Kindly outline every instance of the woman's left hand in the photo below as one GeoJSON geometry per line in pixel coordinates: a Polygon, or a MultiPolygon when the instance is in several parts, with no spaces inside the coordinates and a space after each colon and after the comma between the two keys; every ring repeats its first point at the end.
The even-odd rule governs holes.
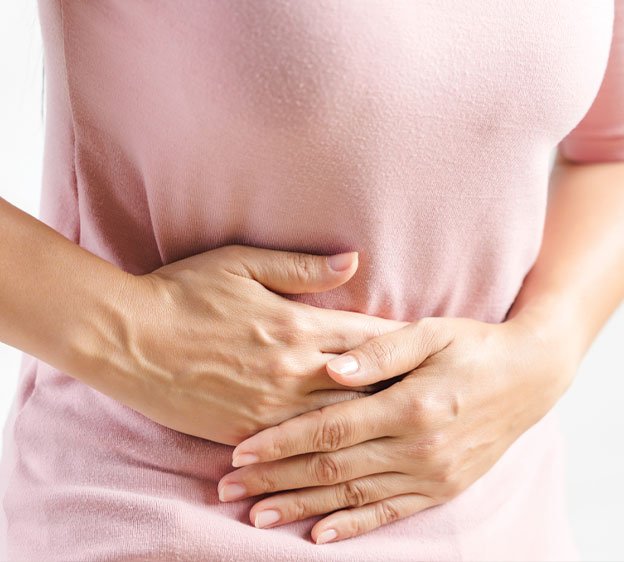
{"type": "Polygon", "coordinates": [[[262,431],[240,443],[233,452],[234,466],[242,467],[224,476],[218,484],[219,498],[224,502],[284,490],[289,490],[260,500],[250,511],[250,520],[258,527],[270,527],[321,514],[332,513],[315,524],[310,534],[317,544],[352,537],[452,499],[488,471],[519,436],[544,416],[567,389],[577,365],[563,353],[565,346],[552,344],[527,313],[496,325],[466,318],[425,317],[393,332],[381,335],[327,363],[329,374],[344,385],[363,385],[404,375],[392,385],[370,396],[334,404],[302,415],[262,431]],[[355,357],[360,368],[352,374],[340,373],[340,366],[354,365],[345,356],[355,357]]]}

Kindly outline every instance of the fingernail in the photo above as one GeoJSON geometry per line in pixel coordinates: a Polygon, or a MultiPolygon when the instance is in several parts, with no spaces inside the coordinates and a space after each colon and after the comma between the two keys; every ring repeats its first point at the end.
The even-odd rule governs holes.
{"type": "Polygon", "coordinates": [[[276,510],[266,510],[259,512],[256,516],[254,524],[256,528],[263,528],[279,521],[281,516],[280,512],[276,510]]]}
{"type": "Polygon", "coordinates": [[[358,370],[359,366],[357,360],[353,356],[349,355],[345,355],[331,360],[328,363],[329,367],[333,370],[337,372],[342,375],[352,375],[358,370]]]}
{"type": "Polygon", "coordinates": [[[231,501],[242,498],[246,496],[246,490],[244,486],[240,484],[225,484],[219,491],[219,499],[222,501],[231,501]]]}
{"type": "Polygon", "coordinates": [[[317,537],[316,544],[323,544],[328,542],[336,538],[337,534],[336,530],[332,529],[329,529],[324,531],[317,537]]]}
{"type": "Polygon", "coordinates": [[[329,256],[326,259],[328,264],[330,268],[336,271],[343,271],[349,268],[353,261],[353,252],[347,252],[329,256]]]}
{"type": "Polygon", "coordinates": [[[232,466],[236,467],[240,467],[260,462],[259,461],[259,457],[257,455],[249,453],[238,455],[234,457],[232,462],[232,466]]]}

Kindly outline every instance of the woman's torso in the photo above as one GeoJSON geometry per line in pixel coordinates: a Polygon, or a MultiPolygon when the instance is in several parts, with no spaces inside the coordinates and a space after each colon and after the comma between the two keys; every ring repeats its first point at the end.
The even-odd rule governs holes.
{"type": "MultiPolygon", "coordinates": [[[[492,0],[365,2],[295,1],[76,2],[39,0],[45,55],[47,90],[46,142],[40,218],[82,246],[137,275],[192,254],[233,243],[322,254],[359,250],[359,270],[346,285],[321,293],[288,296],[301,302],[410,321],[423,316],[466,316],[490,322],[502,322],[539,250],[545,212],[550,155],[557,144],[582,118],[597,93],[608,57],[614,2],[570,0],[500,2],[492,0]]],[[[572,546],[567,532],[561,485],[561,441],[553,411],[521,437],[489,472],[455,500],[351,540],[316,548],[307,536],[317,517],[266,531],[250,527],[246,513],[257,499],[221,505],[215,483],[230,469],[231,448],[169,430],[34,358],[25,356],[13,411],[5,427],[6,510],[9,553],[47,552],[70,559],[89,543],[93,559],[131,558],[160,552],[163,559],[268,560],[416,560],[557,556],[572,546]],[[35,542],[24,539],[37,530],[35,542]]]]}

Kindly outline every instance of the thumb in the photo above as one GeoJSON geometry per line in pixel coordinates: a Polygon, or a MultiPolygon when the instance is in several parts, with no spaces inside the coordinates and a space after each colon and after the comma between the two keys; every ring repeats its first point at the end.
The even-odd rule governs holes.
{"type": "Polygon", "coordinates": [[[358,386],[371,384],[405,374],[415,369],[430,356],[437,353],[449,345],[453,339],[453,332],[445,328],[446,324],[445,319],[425,317],[394,331],[382,334],[343,354],[328,361],[326,368],[329,376],[335,381],[346,386],[358,386]]]}
{"type": "Polygon", "coordinates": [[[358,252],[354,251],[327,256],[254,247],[242,245],[229,245],[228,250],[231,256],[227,261],[226,269],[233,273],[255,280],[275,292],[290,294],[318,292],[328,290],[343,284],[351,278],[357,269],[358,263],[358,252]]]}

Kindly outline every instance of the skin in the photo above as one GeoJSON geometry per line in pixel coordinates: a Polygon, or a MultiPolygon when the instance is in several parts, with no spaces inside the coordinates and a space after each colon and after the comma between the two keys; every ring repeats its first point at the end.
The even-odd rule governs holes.
{"type": "Polygon", "coordinates": [[[310,534],[317,544],[350,538],[454,498],[490,469],[515,440],[548,412],[572,384],[580,361],[603,325],[624,297],[624,162],[581,164],[567,161],[558,153],[552,174],[549,204],[541,250],[504,322],[493,324],[465,318],[423,318],[390,333],[380,335],[340,356],[353,356],[360,368],[353,374],[341,374],[339,362],[327,362],[327,373],[336,381],[348,385],[367,384],[399,377],[396,383],[377,393],[312,411],[262,431],[239,444],[233,451],[233,466],[240,467],[224,476],[217,486],[222,502],[263,494],[272,494],[252,506],[249,519],[258,527],[272,527],[314,515],[329,514],[314,525],[310,534]]]}
{"type": "Polygon", "coordinates": [[[347,282],[357,270],[357,252],[346,253],[340,270],[333,270],[324,256],[231,245],[204,252],[164,266],[146,275],[131,275],[76,244],[31,215],[0,198],[0,279],[0,340],[37,358],[169,428],[232,446],[263,429],[300,414],[341,401],[362,397],[388,384],[345,385],[332,379],[325,370],[326,361],[376,336],[398,329],[407,323],[357,313],[313,307],[275,294],[324,291],[347,282]]]}
{"type": "MultiPolygon", "coordinates": [[[[121,294],[123,317],[119,326],[110,332],[116,335],[117,352],[105,360],[106,372],[113,372],[116,380],[113,388],[105,387],[107,393],[161,424],[181,432],[233,446],[261,430],[303,413],[331,404],[364,396],[380,388],[378,384],[346,385],[331,378],[324,367],[329,359],[380,334],[396,330],[407,323],[352,312],[313,307],[284,297],[275,293],[297,293],[326,290],[346,282],[357,269],[357,253],[347,253],[343,271],[332,271],[325,257],[236,245],[228,245],[166,265],[149,274],[132,278],[121,294]]],[[[81,343],[81,349],[97,349],[102,339],[100,334],[92,344],[81,343]]],[[[103,378],[97,369],[90,385],[103,385],[103,378]]],[[[91,341],[95,332],[88,332],[91,341]]]]}
{"type": "Polygon", "coordinates": [[[571,383],[583,354],[624,295],[624,163],[578,165],[558,159],[552,175],[552,190],[542,248],[505,322],[488,324],[465,318],[423,318],[414,323],[398,322],[351,312],[315,308],[274,294],[327,290],[348,281],[358,267],[355,260],[341,272],[332,271],[322,256],[230,245],[186,258],[145,275],[131,275],[77,245],[43,223],[0,198],[0,272],[4,283],[0,292],[0,340],[30,354],[169,427],[235,447],[237,469],[224,477],[218,487],[222,499],[229,500],[225,484],[244,484],[246,496],[289,490],[263,499],[250,510],[251,522],[261,523],[260,511],[276,511],[281,519],[272,526],[313,515],[334,512],[314,525],[311,537],[318,542],[348,538],[449,499],[489,469],[515,439],[548,412],[571,383]],[[327,361],[348,353],[360,359],[362,376],[347,376],[332,370],[327,361]]]}

